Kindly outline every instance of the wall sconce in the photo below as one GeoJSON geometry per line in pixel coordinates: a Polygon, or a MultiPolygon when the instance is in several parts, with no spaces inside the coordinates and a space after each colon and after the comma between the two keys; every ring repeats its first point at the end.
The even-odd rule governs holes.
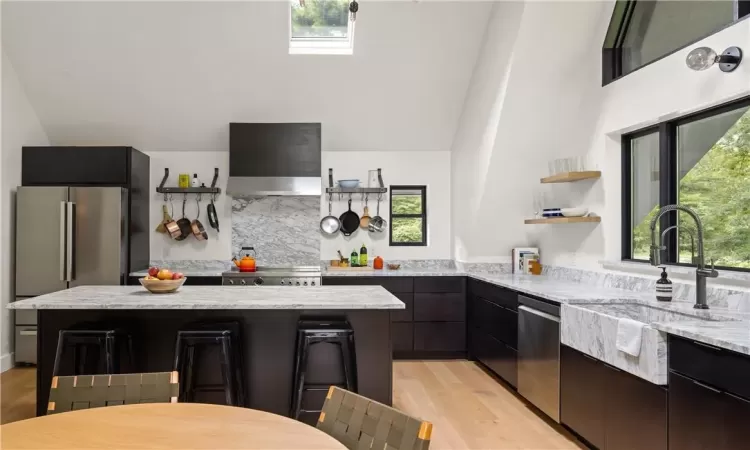
{"type": "Polygon", "coordinates": [[[692,50],[686,57],[686,64],[690,69],[698,71],[705,70],[717,63],[722,72],[731,72],[737,68],[742,59],[742,52],[740,48],[732,46],[726,49],[721,55],[717,55],[715,51],[708,47],[700,47],[692,50]]]}

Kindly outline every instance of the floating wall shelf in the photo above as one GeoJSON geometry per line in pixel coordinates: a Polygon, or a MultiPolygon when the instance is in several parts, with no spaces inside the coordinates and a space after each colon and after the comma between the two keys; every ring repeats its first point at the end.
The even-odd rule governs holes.
{"type": "Polygon", "coordinates": [[[169,169],[165,168],[165,174],[160,184],[156,189],[156,193],[169,194],[221,194],[221,189],[216,186],[219,173],[218,167],[214,169],[214,174],[211,185],[210,187],[190,187],[186,188],[176,187],[164,187],[169,175],[169,169]]]}
{"type": "Polygon", "coordinates": [[[597,223],[601,222],[601,217],[597,216],[590,217],[557,217],[534,219],[528,219],[523,222],[526,224],[551,224],[574,223],[597,223]]]}
{"type": "Polygon", "coordinates": [[[389,190],[384,187],[380,168],[377,168],[379,187],[368,187],[348,188],[334,187],[332,168],[329,168],[329,185],[326,189],[326,193],[331,194],[381,194],[385,193],[389,190]]]}
{"type": "Polygon", "coordinates": [[[547,177],[540,179],[541,183],[560,183],[573,182],[590,179],[597,179],[601,177],[601,171],[582,171],[578,172],[565,172],[557,174],[547,177]]]}

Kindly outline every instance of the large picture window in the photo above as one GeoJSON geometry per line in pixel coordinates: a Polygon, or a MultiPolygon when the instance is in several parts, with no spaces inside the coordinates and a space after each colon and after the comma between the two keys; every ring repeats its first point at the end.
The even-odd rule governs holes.
{"type": "MultiPolygon", "coordinates": [[[[655,127],[623,137],[623,260],[647,261],[651,242],[650,221],[660,206],[679,203],[695,210],[701,218],[704,226],[704,247],[707,261],[712,257],[718,267],[750,270],[750,98],[688,117],[663,123],[655,127]]],[[[667,263],[692,265],[697,251],[697,238],[694,224],[683,212],[665,214],[656,228],[660,234],[669,228],[663,239],[664,251],[661,259],[667,263]]]]}
{"type": "Polygon", "coordinates": [[[750,2],[743,0],[701,0],[685,1],[663,0],[617,0],[603,46],[603,85],[710,35],[736,21],[750,15],[750,2]]]}

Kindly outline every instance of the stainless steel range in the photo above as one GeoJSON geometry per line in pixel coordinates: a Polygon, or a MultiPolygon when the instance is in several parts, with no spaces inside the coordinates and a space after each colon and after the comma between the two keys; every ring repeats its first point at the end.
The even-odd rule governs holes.
{"type": "Polygon", "coordinates": [[[222,285],[248,286],[279,286],[312,287],[321,285],[321,270],[319,266],[266,267],[259,266],[256,272],[246,272],[232,271],[222,273],[222,285]]]}

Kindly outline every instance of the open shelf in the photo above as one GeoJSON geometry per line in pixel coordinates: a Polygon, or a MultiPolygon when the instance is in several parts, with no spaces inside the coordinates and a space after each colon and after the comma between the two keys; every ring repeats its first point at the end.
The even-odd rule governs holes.
{"type": "Polygon", "coordinates": [[[334,187],[333,176],[333,172],[331,168],[329,168],[329,185],[325,190],[327,194],[385,194],[388,190],[384,185],[380,168],[377,169],[378,181],[379,187],[366,187],[348,188],[334,187]]]}
{"type": "Polygon", "coordinates": [[[574,223],[597,223],[601,222],[601,217],[597,216],[591,217],[557,217],[534,219],[528,219],[523,222],[526,224],[551,224],[574,223]]]}
{"type": "Polygon", "coordinates": [[[590,179],[596,179],[601,177],[601,171],[582,171],[578,172],[565,172],[557,174],[547,177],[540,179],[541,183],[561,183],[572,182],[590,179]]]}
{"type": "Polygon", "coordinates": [[[185,188],[177,187],[166,187],[165,184],[169,176],[169,169],[165,168],[164,176],[160,184],[156,189],[156,193],[169,194],[221,194],[221,189],[216,186],[219,173],[218,167],[214,169],[214,174],[211,185],[210,187],[203,186],[201,187],[189,187],[185,188]]]}

